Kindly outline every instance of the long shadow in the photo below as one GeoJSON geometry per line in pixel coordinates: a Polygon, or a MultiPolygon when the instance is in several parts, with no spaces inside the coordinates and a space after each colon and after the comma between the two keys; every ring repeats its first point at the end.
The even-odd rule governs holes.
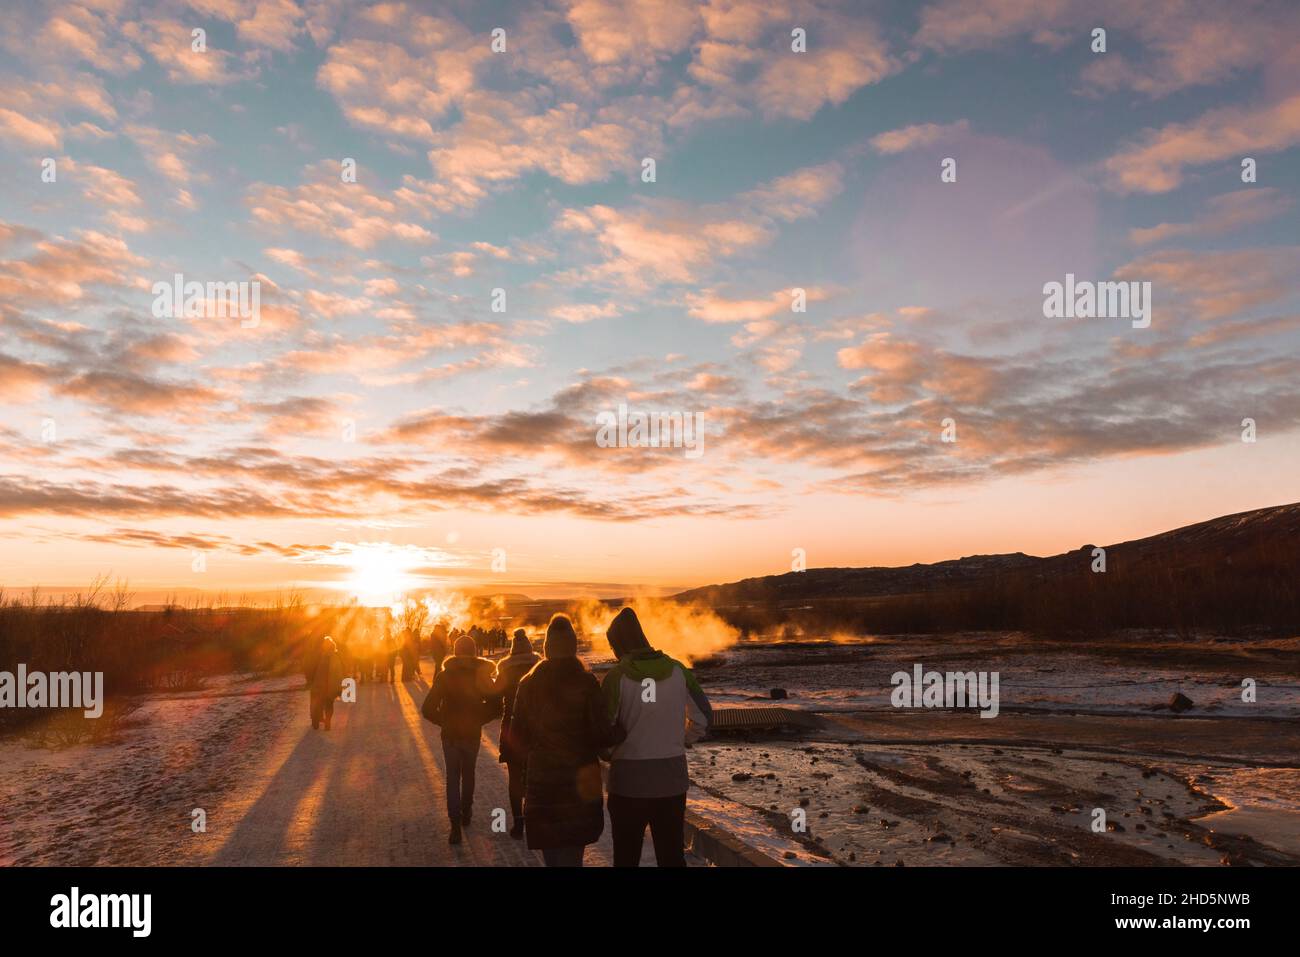
{"type": "Polygon", "coordinates": [[[358,822],[349,819],[345,812],[352,806],[344,796],[350,789],[351,779],[373,776],[373,759],[365,739],[369,731],[370,717],[377,704],[388,705],[393,698],[392,686],[384,682],[371,682],[357,689],[357,702],[350,704],[347,720],[341,725],[340,749],[324,787],[322,796],[316,808],[307,848],[307,863],[311,866],[356,864],[360,862],[348,858],[355,853],[352,846],[355,841],[365,839],[365,835],[359,833],[358,822]]]}
{"type": "Polygon", "coordinates": [[[409,725],[403,710],[405,698],[415,702],[416,713],[428,683],[417,679],[410,682],[381,683],[359,691],[358,701],[342,729],[341,749],[323,789],[309,841],[308,863],[314,865],[348,865],[369,858],[381,844],[397,856],[396,864],[429,864],[436,858],[434,841],[445,839],[444,793],[437,785],[443,778],[440,764],[431,749],[422,754],[417,741],[398,727],[387,727],[395,712],[398,724],[409,725]],[[393,807],[401,807],[405,813],[394,813],[393,807]]]}
{"type": "Polygon", "coordinates": [[[212,863],[219,865],[241,864],[274,865],[284,838],[294,823],[298,808],[320,775],[323,761],[327,761],[331,753],[323,732],[313,730],[306,724],[305,715],[302,737],[268,783],[261,795],[245,813],[228,838],[213,856],[212,863]],[[304,780],[296,793],[287,793],[289,781],[296,781],[301,774],[304,780]],[[256,835],[262,832],[276,835],[274,842],[256,835]],[[246,844],[251,844],[256,850],[249,856],[246,844]]]}
{"type": "MultiPolygon", "coordinates": [[[[491,723],[484,726],[477,763],[477,786],[474,802],[475,824],[465,831],[465,844],[449,852],[452,859],[468,866],[481,865],[486,855],[516,866],[539,865],[541,858],[503,833],[490,832],[492,807],[489,803],[489,793],[495,793],[504,809],[507,802],[506,776],[504,766],[499,764],[499,725],[491,723]],[[505,842],[490,852],[485,841],[505,842]]],[[[432,755],[441,775],[442,793],[438,795],[435,808],[437,837],[440,842],[446,837],[445,804],[446,775],[442,756],[441,734],[438,728],[420,718],[416,727],[408,723],[409,737],[416,747],[425,749],[432,755]]],[[[417,714],[421,696],[407,689],[417,714]]]]}

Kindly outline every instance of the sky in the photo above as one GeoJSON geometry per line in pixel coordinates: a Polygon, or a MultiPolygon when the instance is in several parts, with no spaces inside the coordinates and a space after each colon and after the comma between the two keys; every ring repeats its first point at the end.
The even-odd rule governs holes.
{"type": "Polygon", "coordinates": [[[1016,550],[1039,555],[1132,539],[1220,515],[1297,500],[1300,469],[1300,8],[1290,2],[932,0],[927,3],[627,0],[359,4],[325,0],[97,0],[5,4],[0,55],[0,586],[73,590],[107,575],[142,597],[193,591],[245,597],[318,586],[380,604],[392,593],[457,586],[548,596],[666,591],[807,567],[897,565],[1016,550]],[[1149,289],[1150,319],[1045,315],[1046,285],[1067,280],[1149,289]],[[600,440],[599,424],[620,409],[700,423],[699,442],[656,447],[600,440]],[[240,284],[248,309],[234,315],[205,284],[190,313],[158,304],[178,274],[183,282],[240,284]]]}

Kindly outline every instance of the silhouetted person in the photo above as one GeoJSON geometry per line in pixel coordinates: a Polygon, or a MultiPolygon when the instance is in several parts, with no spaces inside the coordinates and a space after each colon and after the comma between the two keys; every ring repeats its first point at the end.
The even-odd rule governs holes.
{"type": "Polygon", "coordinates": [[[440,622],[433,630],[430,635],[430,651],[433,662],[434,678],[441,671],[443,662],[447,655],[449,646],[448,632],[445,625],[440,622]]]}
{"type": "Polygon", "coordinates": [[[404,639],[401,650],[402,672],[402,681],[406,682],[414,679],[419,674],[418,661],[418,635],[411,629],[405,629],[404,634],[404,639]]]}
{"type": "Polygon", "coordinates": [[[341,672],[344,676],[351,677],[353,665],[353,655],[350,646],[350,644],[346,638],[340,638],[337,643],[337,653],[341,672]]]}
{"type": "Polygon", "coordinates": [[[446,769],[446,802],[450,825],[449,844],[460,844],[462,839],[462,826],[471,823],[476,764],[481,741],[481,727],[496,716],[493,663],[477,656],[473,639],[463,635],[455,644],[455,654],[446,661],[422,707],[423,716],[441,727],[441,737],[446,769]]]}
{"type": "Polygon", "coordinates": [[[383,680],[389,683],[394,682],[398,649],[391,632],[386,631],[383,638],[380,653],[381,657],[383,680]]]}
{"type": "Polygon", "coordinates": [[[607,628],[607,638],[618,662],[604,677],[602,688],[609,715],[625,732],[625,739],[613,750],[608,784],[615,867],[638,867],[646,828],[650,827],[658,866],[684,866],[684,815],[689,782],[685,746],[690,721],[692,740],[706,732],[712,716],[711,705],[690,670],[669,656],[652,649],[632,608],[623,608],[607,628]]]}
{"type": "Polygon", "coordinates": [[[534,650],[523,628],[515,630],[511,653],[498,663],[495,690],[502,700],[502,715],[500,733],[499,761],[506,764],[508,773],[508,790],[513,823],[510,833],[513,838],[520,839],[524,836],[523,802],[525,775],[525,755],[512,726],[515,699],[519,682],[541,659],[534,650]]]}
{"type": "Polygon", "coordinates": [[[319,655],[316,660],[309,684],[310,694],[310,712],[312,728],[317,730],[323,722],[324,730],[330,731],[334,707],[334,699],[341,694],[342,672],[342,664],[335,644],[331,638],[327,636],[322,641],[319,655]]]}
{"type": "Polygon", "coordinates": [[[586,845],[599,840],[604,822],[599,751],[621,741],[621,732],[609,718],[597,681],[577,657],[577,638],[569,618],[557,614],[548,625],[544,648],[545,658],[520,680],[514,704],[511,730],[526,756],[524,815],[528,848],[541,850],[546,866],[581,866],[586,845]]]}

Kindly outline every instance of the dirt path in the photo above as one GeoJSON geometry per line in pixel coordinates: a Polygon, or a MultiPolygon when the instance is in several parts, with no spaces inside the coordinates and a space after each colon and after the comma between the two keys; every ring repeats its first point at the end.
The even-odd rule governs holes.
{"type": "MultiPolygon", "coordinates": [[[[493,808],[509,809],[505,768],[497,760],[498,723],[486,727],[478,762],[473,824],[465,830],[465,843],[455,847],[448,845],[445,805],[445,772],[438,729],[420,717],[419,706],[429,686],[430,671],[426,662],[421,680],[405,683],[360,685],[356,704],[337,703],[332,731],[313,731],[308,723],[306,693],[285,704],[301,712],[301,720],[288,722],[268,748],[261,766],[208,811],[208,831],[189,843],[189,863],[228,865],[466,866],[539,866],[541,856],[507,834],[491,830],[493,808]]],[[[586,850],[587,866],[608,866],[611,856],[608,819],[602,841],[586,850]]],[[[648,843],[643,863],[654,865],[653,852],[648,843]]]]}

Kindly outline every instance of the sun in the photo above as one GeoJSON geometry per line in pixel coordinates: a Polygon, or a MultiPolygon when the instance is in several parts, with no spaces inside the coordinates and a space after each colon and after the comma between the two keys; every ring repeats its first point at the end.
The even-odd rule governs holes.
{"type": "Polygon", "coordinates": [[[339,585],[363,605],[389,605],[420,583],[412,572],[419,562],[419,556],[404,548],[386,543],[355,544],[350,553],[342,558],[342,563],[350,572],[339,585]]]}

